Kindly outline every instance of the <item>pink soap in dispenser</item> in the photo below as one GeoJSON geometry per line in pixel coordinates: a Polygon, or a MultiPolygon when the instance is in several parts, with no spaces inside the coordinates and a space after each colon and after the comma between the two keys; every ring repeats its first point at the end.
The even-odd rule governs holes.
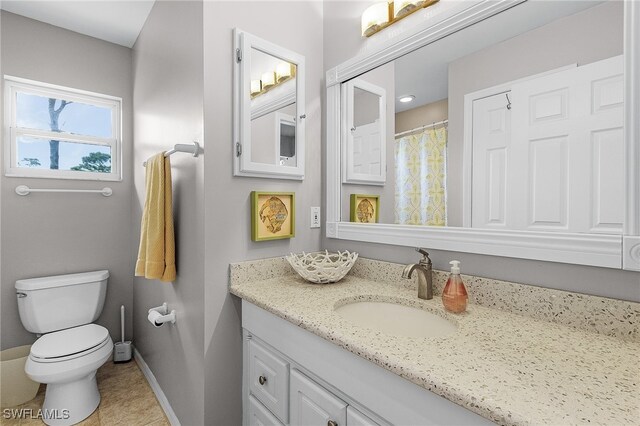
{"type": "Polygon", "coordinates": [[[442,298],[443,304],[446,310],[455,313],[460,313],[466,311],[468,297],[467,292],[460,275],[460,261],[454,260],[449,263],[452,265],[450,275],[443,291],[442,298]]]}

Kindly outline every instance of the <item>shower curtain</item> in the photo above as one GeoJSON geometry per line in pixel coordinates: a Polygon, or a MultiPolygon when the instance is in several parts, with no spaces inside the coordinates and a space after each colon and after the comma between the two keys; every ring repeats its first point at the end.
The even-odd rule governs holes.
{"type": "Polygon", "coordinates": [[[447,132],[446,127],[427,129],[421,133],[396,138],[395,149],[396,188],[395,193],[395,223],[415,225],[446,226],[447,222],[446,199],[446,166],[447,132]]]}

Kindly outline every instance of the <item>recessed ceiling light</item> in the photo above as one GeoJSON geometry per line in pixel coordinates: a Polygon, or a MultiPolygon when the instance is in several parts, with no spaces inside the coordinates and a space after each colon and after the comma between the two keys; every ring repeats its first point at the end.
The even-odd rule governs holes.
{"type": "Polygon", "coordinates": [[[402,103],[407,103],[413,101],[415,98],[415,96],[411,95],[406,95],[408,96],[403,96],[399,98],[399,101],[402,103]]]}

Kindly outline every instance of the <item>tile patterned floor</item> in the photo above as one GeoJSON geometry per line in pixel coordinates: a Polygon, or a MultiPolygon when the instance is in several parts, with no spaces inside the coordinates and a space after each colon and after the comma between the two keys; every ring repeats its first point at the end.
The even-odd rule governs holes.
{"type": "MultiPolygon", "coordinates": [[[[101,399],[99,407],[93,414],[77,425],[88,426],[105,426],[120,425],[143,426],[170,426],[154,394],[138,366],[134,361],[123,364],[115,364],[110,361],[98,370],[97,378],[101,399]]],[[[14,426],[21,425],[44,425],[40,419],[5,419],[0,415],[0,425],[14,426]]],[[[45,386],[41,385],[40,389],[35,399],[22,405],[17,408],[32,409],[34,413],[41,408],[45,394],[45,386]]]]}

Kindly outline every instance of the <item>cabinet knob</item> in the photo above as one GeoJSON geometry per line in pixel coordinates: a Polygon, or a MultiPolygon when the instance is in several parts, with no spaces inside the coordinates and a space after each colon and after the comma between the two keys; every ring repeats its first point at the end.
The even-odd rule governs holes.
{"type": "Polygon", "coordinates": [[[258,380],[260,385],[264,385],[267,381],[267,378],[261,375],[258,380]]]}
{"type": "Polygon", "coordinates": [[[327,422],[327,426],[338,426],[338,423],[332,420],[330,420],[327,422]]]}

